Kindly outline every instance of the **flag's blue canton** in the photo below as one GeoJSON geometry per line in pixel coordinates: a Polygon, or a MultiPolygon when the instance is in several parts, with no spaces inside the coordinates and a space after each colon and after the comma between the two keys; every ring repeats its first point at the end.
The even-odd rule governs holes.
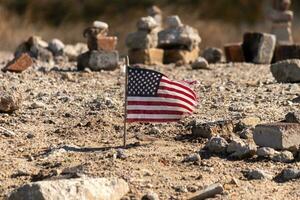
{"type": "Polygon", "coordinates": [[[134,96],[147,97],[156,96],[159,86],[160,81],[163,75],[157,72],[150,70],[137,68],[133,68],[129,67],[128,70],[128,96],[134,96]]]}

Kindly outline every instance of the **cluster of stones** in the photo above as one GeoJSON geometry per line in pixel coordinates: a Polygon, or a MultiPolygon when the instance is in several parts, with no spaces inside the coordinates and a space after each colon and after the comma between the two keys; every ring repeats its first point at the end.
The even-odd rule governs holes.
{"type": "Polygon", "coordinates": [[[219,121],[207,123],[200,123],[196,121],[192,123],[192,133],[193,137],[210,138],[204,149],[214,154],[228,155],[230,158],[239,159],[249,158],[255,156],[267,159],[270,159],[276,162],[282,162],[287,163],[292,162],[300,156],[300,136],[299,132],[300,124],[300,112],[287,113],[284,121],[277,123],[259,124],[260,120],[259,118],[253,117],[246,118],[239,120],[235,120],[219,121]]]}
{"type": "Polygon", "coordinates": [[[128,35],[126,39],[126,45],[129,49],[128,54],[131,64],[141,63],[146,64],[161,64],[163,61],[163,50],[157,48],[158,44],[158,32],[161,26],[161,17],[160,13],[158,9],[151,9],[150,13],[153,16],[143,17],[137,22],[137,31],[128,35]]]}
{"type": "Polygon", "coordinates": [[[25,41],[20,44],[16,49],[14,55],[14,59],[7,64],[1,71],[7,71],[20,73],[32,66],[34,64],[34,60],[39,61],[53,65],[54,63],[58,63],[70,61],[76,61],[78,55],[83,52],[87,50],[86,44],[78,43],[75,45],[66,45],[58,39],[53,39],[49,42],[44,41],[41,37],[37,36],[32,36],[25,41]]]}
{"type": "Polygon", "coordinates": [[[197,30],[190,26],[182,24],[181,19],[177,16],[169,16],[166,20],[166,28],[158,33],[158,47],[164,50],[164,63],[168,64],[171,63],[175,63],[186,64],[190,63],[194,61],[198,58],[199,54],[199,44],[201,43],[201,39],[197,30]]]}
{"type": "Polygon", "coordinates": [[[119,56],[118,51],[115,50],[117,43],[117,37],[107,36],[108,32],[108,24],[100,21],[95,21],[92,26],[85,29],[83,35],[87,40],[88,51],[78,56],[77,61],[77,66],[78,70],[84,70],[86,67],[94,71],[109,70],[113,70],[117,68],[119,64],[119,56]]]}
{"type": "Polygon", "coordinates": [[[169,16],[166,20],[166,29],[162,29],[162,17],[160,9],[156,7],[153,7],[148,10],[149,17],[142,17],[137,23],[137,31],[129,34],[126,40],[126,44],[129,49],[129,53],[130,63],[157,64],[166,63],[164,64],[174,63],[187,64],[196,60],[199,55],[199,46],[201,39],[197,30],[189,26],[183,24],[178,16],[169,16]]]}

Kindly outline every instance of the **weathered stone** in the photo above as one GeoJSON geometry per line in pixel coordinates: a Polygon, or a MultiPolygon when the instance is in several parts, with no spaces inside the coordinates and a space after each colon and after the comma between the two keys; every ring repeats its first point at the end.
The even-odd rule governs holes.
{"type": "Polygon", "coordinates": [[[220,121],[204,123],[198,123],[196,122],[192,127],[192,135],[197,136],[195,137],[210,138],[214,136],[217,135],[227,136],[233,133],[234,129],[234,125],[232,121],[230,120],[226,121],[220,121]]]}
{"type": "Polygon", "coordinates": [[[27,53],[22,53],[20,57],[15,58],[10,62],[1,70],[3,71],[18,72],[18,73],[22,72],[27,69],[33,65],[33,62],[31,58],[27,53]]]}
{"type": "Polygon", "coordinates": [[[253,130],[255,129],[251,128],[246,128],[242,130],[243,131],[238,132],[238,135],[241,137],[239,138],[246,139],[252,139],[253,137],[253,130]]]}
{"type": "Polygon", "coordinates": [[[250,180],[258,180],[267,179],[271,179],[274,177],[268,172],[266,172],[262,170],[258,169],[253,169],[248,171],[247,171],[244,173],[246,177],[250,180]]]}
{"type": "Polygon", "coordinates": [[[254,156],[256,153],[257,149],[255,145],[250,143],[250,144],[245,143],[245,142],[240,139],[236,138],[234,138],[229,144],[227,148],[227,152],[230,153],[230,157],[233,158],[237,159],[241,159],[254,156]]]}
{"type": "Polygon", "coordinates": [[[245,60],[242,45],[239,43],[235,43],[237,44],[226,44],[224,47],[226,59],[227,62],[244,62],[245,60]]]}
{"type": "Polygon", "coordinates": [[[180,16],[175,15],[173,16],[171,16],[167,17],[166,22],[167,27],[170,28],[176,28],[182,26],[183,26],[183,25],[179,17],[180,16]]]}
{"type": "Polygon", "coordinates": [[[271,63],[273,56],[273,54],[275,49],[276,41],[276,37],[273,35],[265,33],[247,33],[245,34],[244,35],[244,40],[242,45],[246,63],[247,62],[250,62],[258,64],[267,64],[271,63]]]}
{"type": "Polygon", "coordinates": [[[291,22],[293,19],[294,15],[292,11],[284,11],[282,12],[274,10],[271,14],[270,17],[271,20],[275,23],[282,23],[291,22]]]}
{"type": "Polygon", "coordinates": [[[49,62],[53,61],[53,57],[52,53],[48,50],[48,43],[42,40],[40,37],[36,36],[32,36],[25,42],[19,45],[16,50],[14,54],[16,58],[21,56],[24,53],[29,53],[27,54],[31,56],[30,57],[38,59],[45,62],[49,62]]]}
{"type": "Polygon", "coordinates": [[[54,39],[50,41],[48,45],[48,49],[51,51],[54,56],[62,56],[64,53],[64,48],[65,46],[63,42],[58,39],[54,39]]]}
{"type": "Polygon", "coordinates": [[[300,124],[294,123],[275,123],[271,124],[264,124],[256,126],[255,130],[254,131],[254,140],[257,145],[261,147],[270,147],[276,149],[284,149],[297,148],[300,144],[300,134],[299,130],[300,128],[300,124]]]}
{"type": "Polygon", "coordinates": [[[205,148],[207,148],[210,152],[215,153],[223,153],[221,154],[226,153],[226,150],[228,146],[228,143],[224,138],[220,137],[212,137],[205,146],[205,148]]]}
{"type": "Polygon", "coordinates": [[[295,179],[299,179],[300,177],[300,170],[296,169],[288,168],[285,169],[284,168],[280,174],[279,174],[277,178],[281,179],[283,181],[289,181],[295,179]]]}
{"type": "Polygon", "coordinates": [[[274,77],[278,82],[289,83],[295,83],[300,82],[300,60],[298,59],[292,59],[294,60],[289,60],[281,61],[271,65],[271,71],[274,77]]]}
{"type": "Polygon", "coordinates": [[[13,191],[8,198],[8,200],[27,200],[31,199],[38,200],[50,200],[67,199],[80,200],[84,199],[89,200],[99,199],[104,200],[118,200],[122,198],[125,194],[129,192],[129,187],[127,183],[122,179],[113,178],[109,179],[101,178],[83,178],[81,179],[74,179],[62,180],[46,181],[36,182],[27,184],[13,191]]]}
{"type": "Polygon", "coordinates": [[[162,12],[160,8],[156,6],[153,6],[147,9],[147,11],[148,15],[154,18],[158,25],[159,30],[162,24],[162,12]]]}
{"type": "Polygon", "coordinates": [[[238,124],[237,122],[235,130],[237,131],[241,131],[245,129],[246,128],[254,127],[258,124],[259,124],[261,120],[259,119],[261,118],[255,117],[248,117],[244,118],[238,121],[238,124]]]}
{"type": "Polygon", "coordinates": [[[139,31],[132,33],[129,34],[126,39],[126,44],[129,49],[143,49],[156,48],[157,46],[158,38],[157,33],[150,33],[147,31],[143,31],[139,30],[139,31]]]}
{"type": "Polygon", "coordinates": [[[140,18],[138,22],[137,21],[137,26],[138,30],[150,31],[158,27],[158,25],[154,18],[150,16],[146,17],[144,17],[140,18]]]}
{"type": "Polygon", "coordinates": [[[159,200],[159,198],[158,194],[155,193],[151,191],[152,192],[149,192],[142,197],[141,200],[159,200]]]}
{"type": "Polygon", "coordinates": [[[12,111],[18,110],[21,106],[22,100],[22,96],[18,91],[14,89],[0,88],[0,112],[9,113],[14,112],[12,111]]]}
{"type": "Polygon", "coordinates": [[[199,56],[199,49],[197,48],[198,49],[194,49],[191,51],[187,50],[175,49],[165,49],[164,52],[164,63],[167,64],[174,63],[189,64],[195,61],[199,56]]]}
{"type": "Polygon", "coordinates": [[[272,158],[273,161],[277,162],[288,163],[293,161],[294,160],[294,156],[293,156],[292,152],[288,151],[281,151],[283,152],[279,152],[275,154],[272,158]]]}
{"type": "Polygon", "coordinates": [[[275,154],[279,153],[272,148],[268,147],[260,147],[262,148],[258,148],[257,151],[257,156],[259,157],[268,158],[272,158],[275,154]]]}
{"type": "Polygon", "coordinates": [[[291,59],[300,59],[300,45],[294,44],[289,44],[291,45],[285,44],[280,44],[282,45],[277,45],[275,51],[274,55],[273,62],[276,62],[291,59]]]}
{"type": "Polygon", "coordinates": [[[115,50],[117,45],[118,38],[116,37],[101,36],[97,38],[97,48],[96,50],[100,51],[111,52],[115,50]]]}
{"type": "Polygon", "coordinates": [[[109,27],[107,23],[100,21],[94,21],[93,23],[93,27],[98,28],[104,30],[104,29],[108,29],[109,27]]]}
{"type": "Polygon", "coordinates": [[[158,46],[159,48],[168,49],[185,49],[189,50],[198,49],[201,41],[201,39],[197,30],[191,27],[186,25],[182,25],[175,28],[170,28],[163,30],[158,33],[158,46]]]}
{"type": "Polygon", "coordinates": [[[192,154],[184,158],[183,162],[200,162],[201,160],[201,158],[199,154],[197,153],[193,153],[195,154],[192,154]]]}
{"type": "Polygon", "coordinates": [[[289,22],[285,22],[287,23],[274,23],[272,26],[271,33],[276,36],[276,40],[277,44],[292,44],[293,42],[291,27],[291,23],[289,22]]]}
{"type": "Polygon", "coordinates": [[[211,198],[217,195],[218,194],[222,194],[224,190],[223,186],[220,184],[215,184],[211,185],[200,191],[195,194],[193,194],[193,196],[187,199],[192,200],[203,200],[209,198],[211,198]]]}
{"type": "Polygon", "coordinates": [[[83,70],[86,68],[88,68],[94,71],[107,70],[114,70],[118,67],[119,61],[119,55],[117,51],[107,52],[90,51],[83,54],[82,54],[78,57],[78,61],[77,66],[78,70],[83,70]]]}
{"type": "Polygon", "coordinates": [[[285,117],[285,122],[290,123],[300,123],[300,111],[296,111],[294,112],[289,112],[285,117]]]}
{"type": "Polygon", "coordinates": [[[164,51],[161,49],[153,48],[149,48],[151,49],[143,49],[129,50],[128,54],[129,58],[131,64],[143,64],[150,65],[161,64],[163,63],[164,51]]]}
{"type": "Polygon", "coordinates": [[[197,69],[210,69],[209,66],[209,65],[206,59],[202,57],[198,57],[192,64],[191,67],[196,70],[197,69]]]}
{"type": "Polygon", "coordinates": [[[285,11],[289,9],[291,4],[291,0],[273,0],[273,9],[280,11],[285,11]]]}
{"type": "Polygon", "coordinates": [[[74,45],[66,45],[64,49],[64,54],[68,57],[69,61],[76,61],[78,56],[83,53],[89,50],[88,49],[88,48],[86,44],[82,43],[78,43],[74,45]]]}
{"type": "Polygon", "coordinates": [[[202,54],[202,55],[208,62],[209,63],[216,63],[221,62],[223,54],[222,50],[217,48],[212,48],[213,47],[209,48],[206,48],[202,54]]]}

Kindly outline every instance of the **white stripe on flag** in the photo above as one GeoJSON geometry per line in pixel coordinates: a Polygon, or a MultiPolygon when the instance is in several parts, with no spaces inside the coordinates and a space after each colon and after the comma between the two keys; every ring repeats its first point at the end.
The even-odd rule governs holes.
{"type": "Polygon", "coordinates": [[[191,113],[191,111],[181,107],[165,106],[153,106],[145,105],[147,106],[143,105],[128,105],[127,108],[127,110],[143,110],[152,111],[150,110],[159,111],[163,110],[170,111],[179,111],[189,113],[191,113]]]}
{"type": "Polygon", "coordinates": [[[194,94],[190,92],[190,91],[178,86],[164,82],[160,82],[160,86],[163,86],[179,90],[188,94],[192,96],[194,96],[194,94]]]}
{"type": "Polygon", "coordinates": [[[183,98],[187,100],[193,104],[194,105],[196,105],[196,101],[195,101],[189,97],[185,95],[181,94],[180,93],[167,90],[163,90],[159,89],[158,92],[158,94],[163,94],[172,95],[183,98]]]}
{"type": "Polygon", "coordinates": [[[168,98],[160,97],[127,97],[128,103],[129,101],[146,102],[160,102],[171,103],[175,103],[183,105],[191,109],[192,110],[196,109],[195,108],[189,104],[180,100],[168,98]]]}
{"type": "Polygon", "coordinates": [[[160,114],[128,114],[127,117],[129,119],[178,119],[182,118],[182,115],[176,115],[160,114]]]}

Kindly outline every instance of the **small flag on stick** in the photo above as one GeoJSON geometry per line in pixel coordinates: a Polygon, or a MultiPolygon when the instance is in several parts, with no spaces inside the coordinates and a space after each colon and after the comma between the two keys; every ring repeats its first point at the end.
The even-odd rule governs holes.
{"type": "Polygon", "coordinates": [[[128,77],[126,101],[125,104],[127,105],[126,112],[126,121],[129,122],[160,122],[158,123],[177,121],[187,114],[192,114],[197,104],[197,98],[195,92],[189,87],[187,82],[172,81],[164,75],[158,72],[151,70],[139,68],[128,67],[128,77]]]}

